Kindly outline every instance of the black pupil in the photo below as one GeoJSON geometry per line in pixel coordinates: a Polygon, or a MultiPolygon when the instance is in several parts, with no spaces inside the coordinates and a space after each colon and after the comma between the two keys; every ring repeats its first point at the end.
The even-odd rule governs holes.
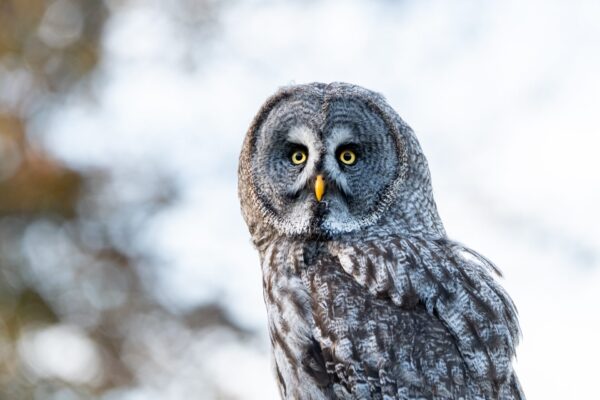
{"type": "Polygon", "coordinates": [[[343,157],[344,160],[346,161],[350,161],[352,157],[350,153],[348,152],[344,152],[343,157]]]}
{"type": "Polygon", "coordinates": [[[296,152],[295,155],[295,159],[298,163],[299,162],[301,161],[303,156],[301,152],[296,152]]]}

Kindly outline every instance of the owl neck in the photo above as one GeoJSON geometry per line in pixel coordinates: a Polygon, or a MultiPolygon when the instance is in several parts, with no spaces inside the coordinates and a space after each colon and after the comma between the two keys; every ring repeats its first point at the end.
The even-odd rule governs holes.
{"type": "Polygon", "coordinates": [[[431,186],[427,185],[426,187],[414,189],[406,194],[400,194],[388,211],[382,217],[378,223],[368,228],[369,231],[382,231],[394,236],[409,237],[416,237],[434,240],[447,237],[445,229],[441,220],[434,200],[430,190],[425,190],[431,186]]]}
{"type": "Polygon", "coordinates": [[[323,243],[335,241],[352,241],[367,237],[391,237],[418,238],[428,240],[438,240],[448,238],[435,208],[435,203],[430,203],[434,206],[433,211],[416,213],[415,212],[407,213],[402,208],[392,209],[390,213],[385,215],[374,225],[365,227],[357,231],[340,234],[325,234],[305,235],[301,237],[291,236],[280,232],[270,225],[263,223],[257,223],[249,226],[253,244],[262,256],[273,242],[283,239],[298,240],[302,242],[323,243]]]}

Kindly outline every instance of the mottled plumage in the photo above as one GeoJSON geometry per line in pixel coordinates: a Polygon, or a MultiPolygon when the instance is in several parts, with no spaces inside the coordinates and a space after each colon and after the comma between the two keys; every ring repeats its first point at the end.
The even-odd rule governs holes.
{"type": "Polygon", "coordinates": [[[487,259],[447,238],[433,199],[428,165],[413,132],[379,94],[345,83],[314,84],[285,87],[265,102],[248,131],[240,158],[239,189],[242,211],[261,259],[264,289],[276,374],[283,399],[524,399],[511,363],[520,334],[514,304],[493,277],[499,273],[487,259]],[[326,187],[321,200],[315,179],[322,175],[326,187]]]}

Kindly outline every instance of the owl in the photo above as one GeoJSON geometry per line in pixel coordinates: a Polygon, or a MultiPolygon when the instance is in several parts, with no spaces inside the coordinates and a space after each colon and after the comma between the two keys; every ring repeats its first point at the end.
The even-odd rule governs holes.
{"type": "Polygon", "coordinates": [[[413,131],[379,94],[348,83],[313,83],[282,88],[264,103],[248,129],[240,156],[238,189],[242,213],[260,258],[274,368],[281,396],[286,399],[525,399],[512,364],[520,334],[515,305],[495,279],[500,273],[488,259],[447,237],[434,201],[428,165],[413,131]]]}

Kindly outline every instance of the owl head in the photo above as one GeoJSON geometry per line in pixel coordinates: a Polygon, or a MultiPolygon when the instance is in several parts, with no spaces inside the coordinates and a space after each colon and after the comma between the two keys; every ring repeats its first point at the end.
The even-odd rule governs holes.
{"type": "Polygon", "coordinates": [[[343,83],[313,83],[285,87],[269,98],[258,112],[247,133],[240,158],[239,175],[239,191],[243,213],[252,233],[260,229],[273,229],[282,235],[327,237],[346,234],[375,227],[394,233],[404,233],[444,234],[433,200],[428,167],[414,134],[379,94],[355,85],[343,83]]]}

